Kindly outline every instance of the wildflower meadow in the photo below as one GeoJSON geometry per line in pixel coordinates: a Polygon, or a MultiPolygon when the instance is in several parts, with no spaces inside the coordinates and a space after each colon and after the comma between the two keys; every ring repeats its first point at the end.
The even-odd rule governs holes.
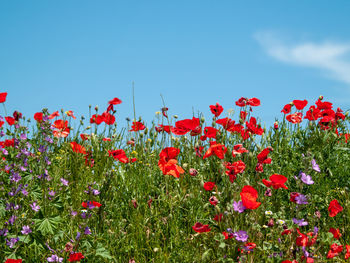
{"type": "Polygon", "coordinates": [[[164,104],[151,123],[147,123],[141,118],[128,119],[126,128],[119,125],[118,106],[123,101],[118,98],[111,99],[101,109],[89,107],[89,116],[80,118],[70,109],[53,112],[41,108],[32,116],[26,116],[20,112],[7,113],[6,104],[16,103],[4,91],[0,96],[1,109],[0,130],[0,262],[12,263],[27,262],[123,262],[131,263],[152,262],[270,262],[293,263],[310,262],[350,262],[350,149],[349,116],[345,109],[341,109],[321,96],[312,102],[296,99],[286,105],[282,104],[275,123],[266,128],[254,111],[262,102],[257,98],[232,98],[233,111],[226,114],[222,106],[216,102],[201,111],[211,114],[210,119],[189,113],[188,118],[180,119],[176,116],[176,109],[168,109],[164,104]]]}

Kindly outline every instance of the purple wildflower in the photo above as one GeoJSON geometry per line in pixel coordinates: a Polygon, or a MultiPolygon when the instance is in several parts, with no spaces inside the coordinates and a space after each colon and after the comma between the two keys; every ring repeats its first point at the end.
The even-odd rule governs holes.
{"type": "Polygon", "coordinates": [[[93,196],[94,194],[95,196],[100,194],[100,191],[96,190],[98,189],[93,189],[92,192],[93,196]]]}
{"type": "Polygon", "coordinates": [[[0,229],[0,236],[7,236],[8,230],[9,229],[3,228],[5,229],[0,229]]]}
{"type": "Polygon", "coordinates": [[[309,185],[314,184],[314,181],[313,181],[311,176],[304,173],[305,172],[300,172],[299,174],[301,178],[301,181],[306,184],[309,185]]]}
{"type": "Polygon", "coordinates": [[[12,226],[17,218],[15,215],[12,215],[9,220],[9,222],[12,226]]]}
{"type": "Polygon", "coordinates": [[[26,226],[23,226],[21,233],[25,235],[27,235],[32,232],[32,231],[28,225],[24,225],[26,226]]]}
{"type": "Polygon", "coordinates": [[[85,236],[86,235],[90,235],[91,233],[91,231],[89,227],[86,227],[84,231],[85,236]]]}
{"type": "Polygon", "coordinates": [[[297,224],[299,226],[304,226],[308,225],[308,222],[303,219],[299,219],[301,220],[294,218],[292,220],[294,224],[297,224]]]}
{"type": "Polygon", "coordinates": [[[307,199],[308,199],[305,195],[301,194],[299,194],[295,199],[297,204],[308,204],[307,199]]]}
{"type": "Polygon", "coordinates": [[[52,256],[47,258],[47,261],[50,262],[63,262],[63,258],[58,257],[55,253],[53,256],[52,254],[52,256]]]}
{"type": "Polygon", "coordinates": [[[61,183],[65,186],[68,186],[69,182],[69,181],[63,178],[60,179],[61,183]]]}
{"type": "Polygon", "coordinates": [[[234,201],[233,206],[234,211],[241,213],[245,211],[243,210],[246,210],[246,207],[244,206],[242,201],[237,201],[239,202],[234,201]]]}
{"type": "Polygon", "coordinates": [[[37,202],[33,202],[33,204],[30,204],[31,207],[33,211],[38,212],[40,210],[40,206],[35,203],[37,202]]]}
{"type": "Polygon", "coordinates": [[[15,244],[19,241],[19,238],[11,238],[10,240],[6,239],[6,243],[8,247],[9,246],[11,248],[13,248],[15,244]]]}
{"type": "Polygon", "coordinates": [[[248,239],[248,235],[246,231],[240,230],[241,231],[234,232],[234,236],[237,241],[246,242],[248,239]]]}
{"type": "Polygon", "coordinates": [[[316,172],[320,172],[321,171],[319,165],[317,164],[315,159],[314,158],[311,162],[312,166],[312,169],[316,171],[316,172]]]}

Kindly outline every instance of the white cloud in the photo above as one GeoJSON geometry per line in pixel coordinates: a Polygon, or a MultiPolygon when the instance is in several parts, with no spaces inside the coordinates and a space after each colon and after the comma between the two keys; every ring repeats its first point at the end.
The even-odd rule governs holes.
{"type": "Polygon", "coordinates": [[[283,62],[295,65],[316,68],[323,70],[327,75],[329,77],[345,83],[350,84],[350,61],[349,57],[350,53],[350,43],[340,43],[330,42],[316,43],[308,42],[296,44],[286,44],[275,34],[267,32],[261,32],[254,35],[257,40],[264,48],[269,55],[274,58],[283,62]]]}

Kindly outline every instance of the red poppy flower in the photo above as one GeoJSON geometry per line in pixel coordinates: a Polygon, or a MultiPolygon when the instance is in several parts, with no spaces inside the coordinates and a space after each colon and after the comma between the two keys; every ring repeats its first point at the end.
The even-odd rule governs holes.
{"type": "Polygon", "coordinates": [[[326,102],[321,101],[323,100],[318,99],[315,104],[317,105],[317,108],[321,110],[326,109],[332,109],[332,103],[324,101],[326,102]]]}
{"type": "Polygon", "coordinates": [[[215,183],[213,182],[205,182],[203,186],[206,191],[212,191],[215,186],[215,183]]]}
{"type": "Polygon", "coordinates": [[[84,208],[88,208],[89,205],[92,205],[94,207],[100,207],[103,205],[95,201],[89,201],[87,202],[82,202],[82,204],[81,204],[84,208]]]}
{"type": "Polygon", "coordinates": [[[135,132],[140,130],[144,130],[146,128],[144,124],[140,122],[135,122],[134,120],[132,127],[131,125],[132,129],[128,131],[135,131],[135,132]]]}
{"type": "Polygon", "coordinates": [[[288,103],[290,104],[286,104],[281,111],[282,112],[285,114],[287,114],[291,112],[292,104],[288,103]]]}
{"type": "Polygon", "coordinates": [[[297,263],[299,262],[295,260],[291,261],[289,260],[285,260],[280,263],[297,263]]]}
{"type": "Polygon", "coordinates": [[[258,162],[261,163],[267,164],[271,163],[271,159],[267,157],[269,156],[268,155],[272,150],[272,148],[270,147],[268,147],[266,148],[260,152],[257,156],[258,162]]]}
{"type": "Polygon", "coordinates": [[[115,123],[115,116],[106,111],[101,115],[101,116],[103,120],[107,125],[111,125],[115,123]]]}
{"type": "Polygon", "coordinates": [[[259,125],[257,125],[256,117],[255,119],[255,117],[251,117],[248,123],[247,121],[246,124],[247,130],[254,134],[261,135],[264,133],[264,129],[261,128],[259,123],[259,125]]]}
{"type": "Polygon", "coordinates": [[[177,160],[175,159],[181,150],[173,147],[168,147],[163,149],[159,155],[160,158],[158,162],[158,166],[162,171],[164,175],[171,175],[177,178],[179,178],[182,173],[186,172],[178,165],[177,164],[177,160]]]}
{"type": "Polygon", "coordinates": [[[115,150],[110,150],[108,151],[109,155],[110,156],[111,156],[116,160],[118,160],[123,163],[128,163],[129,161],[129,160],[126,155],[125,151],[122,149],[117,149],[115,150]]]}
{"type": "Polygon", "coordinates": [[[210,146],[209,148],[203,157],[203,159],[205,159],[213,155],[216,155],[218,158],[223,159],[225,154],[227,150],[226,146],[225,145],[216,143],[216,141],[212,141],[211,143],[210,141],[210,146]]]}
{"type": "Polygon", "coordinates": [[[211,196],[209,199],[210,204],[214,206],[216,206],[218,204],[218,200],[215,196],[211,196]]]}
{"type": "Polygon", "coordinates": [[[115,105],[121,104],[122,102],[120,99],[115,97],[115,98],[109,101],[108,104],[115,105]]]}
{"type": "Polygon", "coordinates": [[[211,230],[209,227],[209,225],[203,225],[202,223],[198,222],[193,226],[192,225],[193,230],[199,233],[208,232],[212,231],[211,230]]]}
{"type": "Polygon", "coordinates": [[[343,119],[341,120],[345,120],[345,116],[342,112],[344,111],[339,108],[338,107],[335,115],[336,119],[336,120],[343,119]]]}
{"type": "Polygon", "coordinates": [[[89,139],[90,137],[90,135],[86,134],[80,134],[81,139],[84,141],[89,139]]]}
{"type": "Polygon", "coordinates": [[[86,154],[86,149],[81,145],[75,142],[71,142],[70,144],[72,148],[72,149],[75,153],[79,153],[86,154]]]}
{"type": "Polygon", "coordinates": [[[240,111],[240,118],[242,121],[246,121],[245,120],[248,114],[246,111],[240,111]]]}
{"type": "Polygon", "coordinates": [[[247,104],[251,106],[260,106],[260,100],[256,98],[250,98],[252,99],[248,99],[247,104]]]}
{"type": "Polygon", "coordinates": [[[328,250],[327,258],[334,258],[334,257],[339,255],[339,253],[341,253],[343,249],[343,246],[341,245],[339,245],[335,243],[334,242],[331,246],[329,252],[328,250]]]}
{"type": "Polygon", "coordinates": [[[239,144],[235,145],[233,150],[232,152],[232,156],[235,157],[237,156],[235,155],[239,155],[243,153],[248,152],[248,150],[244,148],[242,144],[239,144]]]}
{"type": "Polygon", "coordinates": [[[296,192],[291,192],[290,195],[290,201],[296,203],[296,197],[300,195],[300,193],[296,192]]]}
{"type": "Polygon", "coordinates": [[[9,116],[5,117],[6,122],[11,126],[15,123],[15,119],[13,117],[9,116]]]}
{"type": "Polygon", "coordinates": [[[165,132],[169,134],[170,134],[172,126],[170,125],[161,125],[161,124],[157,127],[155,127],[155,130],[158,132],[165,132]]]}
{"type": "Polygon", "coordinates": [[[225,130],[229,130],[234,126],[235,122],[234,120],[230,120],[232,119],[225,117],[227,118],[219,119],[215,122],[220,125],[222,125],[225,130]]]}
{"type": "Polygon", "coordinates": [[[321,118],[321,113],[320,109],[319,109],[312,105],[306,113],[306,114],[304,118],[305,119],[307,119],[311,121],[317,120],[320,116],[321,118]]]}
{"type": "Polygon", "coordinates": [[[297,112],[293,114],[291,114],[286,116],[287,121],[288,121],[294,124],[297,123],[301,123],[302,121],[302,114],[301,112],[297,112]]]}
{"type": "Polygon", "coordinates": [[[350,258],[350,245],[346,245],[346,250],[345,259],[346,259],[350,258]]]}
{"type": "Polygon", "coordinates": [[[91,116],[90,121],[91,125],[92,123],[96,123],[97,125],[101,124],[104,120],[103,116],[101,115],[95,114],[91,116]]]}
{"type": "Polygon", "coordinates": [[[8,259],[4,262],[7,263],[22,263],[22,259],[8,259]]]}
{"type": "Polygon", "coordinates": [[[53,130],[53,135],[56,137],[62,137],[64,138],[68,136],[70,132],[70,129],[68,127],[68,121],[60,120],[56,120],[54,123],[53,127],[57,129],[58,130],[53,130]]]}
{"type": "Polygon", "coordinates": [[[288,187],[284,185],[286,183],[287,179],[285,176],[277,174],[274,174],[269,177],[270,181],[268,180],[262,179],[263,184],[268,187],[272,187],[271,186],[275,189],[284,188],[284,189],[288,189],[288,187]]]}
{"type": "Polygon", "coordinates": [[[165,118],[168,118],[167,111],[170,110],[166,107],[162,107],[164,108],[161,108],[162,114],[165,118]]]}
{"type": "Polygon", "coordinates": [[[72,117],[73,119],[77,119],[76,118],[74,115],[74,114],[72,110],[70,110],[66,112],[67,116],[72,117]]]}
{"type": "Polygon", "coordinates": [[[260,100],[256,98],[247,99],[247,98],[242,97],[237,101],[236,100],[235,104],[240,107],[243,107],[247,105],[254,106],[259,106],[260,104],[260,100]]]}
{"type": "Polygon", "coordinates": [[[172,127],[171,130],[175,135],[182,135],[186,134],[191,131],[191,135],[193,136],[197,135],[201,133],[200,121],[199,118],[192,117],[194,118],[190,119],[186,119],[178,121],[175,123],[175,127],[172,127]]]}
{"type": "Polygon", "coordinates": [[[299,246],[305,247],[309,247],[313,245],[316,242],[317,238],[317,233],[315,236],[313,232],[310,232],[306,234],[301,233],[299,229],[297,227],[297,232],[299,235],[296,239],[296,244],[299,246]],[[308,238],[310,237],[311,239],[308,238]]]}
{"type": "Polygon", "coordinates": [[[228,233],[224,231],[222,233],[224,236],[226,241],[226,239],[232,239],[234,237],[233,233],[228,233]]]}
{"type": "Polygon", "coordinates": [[[291,233],[292,233],[292,231],[288,229],[286,229],[281,233],[282,237],[283,235],[287,235],[291,233]]]}
{"type": "Polygon", "coordinates": [[[5,122],[4,121],[0,121],[0,129],[2,127],[5,122]]]}
{"type": "Polygon", "coordinates": [[[293,100],[293,103],[297,110],[303,110],[306,105],[307,105],[308,101],[306,100],[293,100]]]}
{"type": "Polygon", "coordinates": [[[56,117],[60,116],[59,112],[57,111],[48,116],[49,119],[52,119],[56,117]]]}
{"type": "Polygon", "coordinates": [[[332,217],[336,216],[337,214],[343,210],[343,206],[342,208],[336,199],[334,200],[332,200],[329,205],[328,209],[329,213],[329,216],[332,217]]]}
{"type": "Polygon", "coordinates": [[[261,203],[256,201],[257,197],[258,198],[258,191],[251,186],[247,185],[245,186],[244,186],[240,194],[243,204],[247,209],[257,209],[261,204],[261,203]]]}
{"type": "Polygon", "coordinates": [[[218,132],[219,132],[216,128],[210,127],[205,127],[204,130],[204,136],[207,138],[213,138],[215,139],[218,132]]]}
{"type": "Polygon", "coordinates": [[[43,118],[43,113],[42,112],[38,112],[34,114],[34,118],[37,122],[41,123],[39,122],[42,122],[43,118]]]}
{"type": "Polygon", "coordinates": [[[223,216],[223,214],[221,213],[216,215],[215,215],[213,219],[215,221],[220,222],[222,220],[223,216]]]}
{"type": "Polygon", "coordinates": [[[165,148],[161,151],[159,155],[160,159],[165,159],[163,160],[167,161],[171,159],[174,159],[179,155],[180,151],[180,149],[172,147],[167,147],[165,148]]]}
{"type": "Polygon", "coordinates": [[[7,94],[9,93],[5,92],[4,93],[0,93],[0,103],[4,103],[6,100],[7,94]]]}
{"type": "Polygon", "coordinates": [[[342,236],[339,230],[340,229],[330,228],[328,232],[332,233],[334,238],[337,239],[338,239],[342,236]]]}
{"type": "Polygon", "coordinates": [[[223,111],[223,107],[218,103],[215,104],[217,105],[211,105],[209,106],[212,113],[212,115],[213,113],[215,117],[219,117],[223,111]]]}
{"type": "Polygon", "coordinates": [[[77,253],[70,254],[69,258],[69,262],[74,262],[79,261],[84,258],[83,254],[81,252],[77,252],[77,253]]]}

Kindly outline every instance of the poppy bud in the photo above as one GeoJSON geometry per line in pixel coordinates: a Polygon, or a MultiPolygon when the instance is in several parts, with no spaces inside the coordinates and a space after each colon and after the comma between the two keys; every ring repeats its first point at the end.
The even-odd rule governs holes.
{"type": "Polygon", "coordinates": [[[323,100],[324,97],[321,95],[319,96],[319,100],[323,100]]]}
{"type": "Polygon", "coordinates": [[[132,203],[134,208],[137,208],[138,206],[137,201],[135,199],[131,200],[132,203]]]}
{"type": "Polygon", "coordinates": [[[87,126],[86,129],[87,130],[91,129],[91,126],[87,126]]]}
{"type": "Polygon", "coordinates": [[[272,195],[272,191],[269,187],[265,192],[266,193],[263,195],[268,196],[270,197],[272,195]]]}
{"type": "Polygon", "coordinates": [[[191,176],[195,176],[199,173],[198,172],[196,169],[192,168],[191,169],[190,167],[189,172],[191,176]]]}
{"type": "Polygon", "coordinates": [[[178,118],[178,115],[176,115],[172,116],[176,119],[178,118]]]}
{"type": "Polygon", "coordinates": [[[96,104],[95,109],[95,111],[98,111],[99,108],[96,104]]]}
{"type": "Polygon", "coordinates": [[[273,227],[274,226],[274,222],[273,218],[271,218],[268,223],[267,225],[270,227],[273,227]]]}
{"type": "Polygon", "coordinates": [[[274,129],[278,130],[277,129],[279,128],[277,120],[275,123],[274,121],[274,129]]]}

